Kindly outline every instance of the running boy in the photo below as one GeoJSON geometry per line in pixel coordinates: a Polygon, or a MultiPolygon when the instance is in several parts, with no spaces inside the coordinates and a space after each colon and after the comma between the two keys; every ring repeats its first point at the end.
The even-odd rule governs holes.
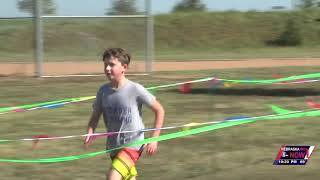
{"type": "MultiPolygon", "coordinates": [[[[151,93],[150,93],[141,85],[125,78],[125,73],[128,69],[131,58],[130,54],[125,49],[119,48],[110,48],[105,51],[102,59],[104,63],[104,71],[110,82],[101,86],[97,93],[96,99],[93,105],[93,111],[90,119],[88,125],[87,133],[90,134],[94,133],[101,115],[103,114],[105,125],[108,132],[129,131],[137,131],[133,133],[122,133],[107,137],[107,149],[115,148],[128,143],[139,140],[144,140],[144,133],[138,131],[145,128],[142,119],[142,104],[146,105],[151,108],[155,115],[155,119],[154,128],[161,128],[164,120],[164,111],[162,106],[151,93]]],[[[125,148],[121,150],[109,153],[113,163],[112,164],[110,169],[107,173],[107,180],[117,180],[126,179],[135,180],[137,175],[135,165],[141,154],[144,146],[140,146],[136,147],[125,148]]],[[[158,142],[148,144],[145,148],[147,153],[152,156],[157,150],[158,142]]],[[[152,137],[160,136],[160,130],[152,131],[152,137]]],[[[87,145],[91,136],[87,136],[84,143],[87,145]]]]}

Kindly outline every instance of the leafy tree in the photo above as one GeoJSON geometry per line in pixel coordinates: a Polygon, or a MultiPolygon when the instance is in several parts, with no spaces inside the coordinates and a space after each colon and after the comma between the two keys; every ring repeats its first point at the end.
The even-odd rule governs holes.
{"type": "Polygon", "coordinates": [[[172,11],[173,12],[180,12],[184,11],[182,12],[189,11],[204,11],[206,10],[206,6],[202,3],[201,4],[201,0],[182,0],[182,1],[175,5],[172,11]]]}
{"type": "Polygon", "coordinates": [[[112,8],[105,13],[107,15],[130,15],[135,14],[137,13],[137,9],[135,5],[136,3],[136,1],[134,0],[113,0],[112,4],[112,8]]]}
{"type": "MultiPolygon", "coordinates": [[[[35,0],[17,0],[17,6],[20,11],[28,13],[32,15],[36,14],[35,13],[35,0]]],[[[51,0],[42,0],[42,13],[45,14],[55,14],[56,12],[56,8],[54,2],[51,0]]]]}
{"type": "Polygon", "coordinates": [[[267,43],[267,45],[276,46],[298,46],[302,44],[302,38],[298,24],[295,22],[293,18],[291,18],[287,20],[287,21],[285,30],[281,33],[279,37],[273,40],[265,42],[267,43]]]}
{"type": "Polygon", "coordinates": [[[296,4],[297,7],[303,9],[309,8],[320,7],[320,0],[298,0],[296,4]]]}

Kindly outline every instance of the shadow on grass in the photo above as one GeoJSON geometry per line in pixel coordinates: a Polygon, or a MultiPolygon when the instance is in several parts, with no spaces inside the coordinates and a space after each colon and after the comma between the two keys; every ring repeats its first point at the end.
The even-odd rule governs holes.
{"type": "MultiPolygon", "coordinates": [[[[261,96],[290,97],[316,96],[320,95],[320,91],[315,89],[309,88],[289,89],[265,89],[261,88],[235,89],[223,89],[215,88],[217,89],[199,88],[193,88],[189,94],[200,94],[221,95],[225,95],[236,96],[234,95],[241,96],[261,96]]],[[[171,92],[180,93],[179,90],[175,89],[172,89],[167,91],[171,92]]]]}

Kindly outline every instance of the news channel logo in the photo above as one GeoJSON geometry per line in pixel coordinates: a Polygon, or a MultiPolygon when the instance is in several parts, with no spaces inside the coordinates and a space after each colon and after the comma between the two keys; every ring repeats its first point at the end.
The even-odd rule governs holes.
{"type": "Polygon", "coordinates": [[[315,147],[314,145],[301,145],[303,146],[297,145],[283,145],[280,149],[274,161],[273,165],[306,165],[308,161],[311,156],[312,152],[314,151],[315,147]]]}

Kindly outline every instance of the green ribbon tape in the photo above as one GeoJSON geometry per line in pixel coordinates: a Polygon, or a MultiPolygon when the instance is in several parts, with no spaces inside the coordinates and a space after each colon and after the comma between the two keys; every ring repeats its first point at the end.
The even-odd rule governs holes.
{"type": "Polygon", "coordinates": [[[88,97],[71,98],[66,99],[58,100],[47,102],[35,103],[33,104],[23,105],[11,107],[0,108],[0,113],[3,112],[12,111],[18,109],[28,109],[37,107],[42,106],[50,105],[55,104],[67,102],[77,102],[92,99],[96,97],[94,96],[86,96],[88,97]]]}
{"type": "Polygon", "coordinates": [[[193,129],[184,131],[177,132],[146,139],[121,146],[117,148],[101,151],[90,153],[80,155],[61,157],[56,158],[36,159],[25,160],[21,159],[0,159],[0,162],[5,162],[24,163],[47,163],[60,162],[76,160],[95,156],[113,151],[127,147],[137,146],[140,145],[167,140],[182,137],[201,133],[209,131],[211,131],[224,128],[238,125],[247,123],[254,122],[254,120],[244,120],[242,121],[238,121],[221,123],[193,129]]]}
{"type": "Polygon", "coordinates": [[[242,80],[224,79],[219,79],[221,80],[230,82],[247,83],[265,84],[269,84],[281,82],[286,81],[292,81],[304,79],[309,79],[320,78],[320,73],[315,73],[311,74],[299,75],[293,76],[282,78],[273,79],[265,80],[242,80]]]}
{"type": "MultiPolygon", "coordinates": [[[[243,83],[267,84],[269,84],[286,81],[293,81],[303,79],[307,79],[320,78],[320,73],[312,73],[314,74],[309,74],[293,76],[282,78],[266,80],[246,80],[226,79],[219,79],[219,80],[228,82],[243,83]]],[[[95,98],[95,96],[90,96],[86,97],[73,98],[65,99],[61,100],[46,102],[24,105],[12,107],[8,107],[0,108],[0,113],[3,112],[11,111],[17,109],[27,109],[36,107],[41,106],[50,105],[58,103],[69,102],[77,102],[83,100],[87,100],[95,98]]],[[[180,85],[187,83],[196,83],[209,81],[215,79],[211,77],[209,78],[204,78],[196,80],[164,85],[154,86],[146,88],[148,90],[153,90],[161,88],[165,88],[172,87],[180,85]]]]}
{"type": "MultiPolygon", "coordinates": [[[[272,115],[256,117],[248,118],[240,120],[234,121],[228,121],[221,123],[202,127],[168,134],[146,139],[121,146],[117,148],[101,151],[90,153],[80,155],[61,157],[56,158],[36,159],[0,159],[0,162],[27,163],[47,163],[60,162],[76,160],[95,156],[113,151],[127,147],[136,146],[149,143],[162,141],[192,135],[224,128],[243,124],[250,123],[262,120],[272,120],[281,119],[296,118],[308,116],[320,116],[320,110],[305,111],[293,111],[285,110],[290,112],[288,113],[281,113],[276,115],[272,115]]],[[[273,105],[274,107],[278,107],[280,109],[284,109],[277,106],[273,105]]]]}

